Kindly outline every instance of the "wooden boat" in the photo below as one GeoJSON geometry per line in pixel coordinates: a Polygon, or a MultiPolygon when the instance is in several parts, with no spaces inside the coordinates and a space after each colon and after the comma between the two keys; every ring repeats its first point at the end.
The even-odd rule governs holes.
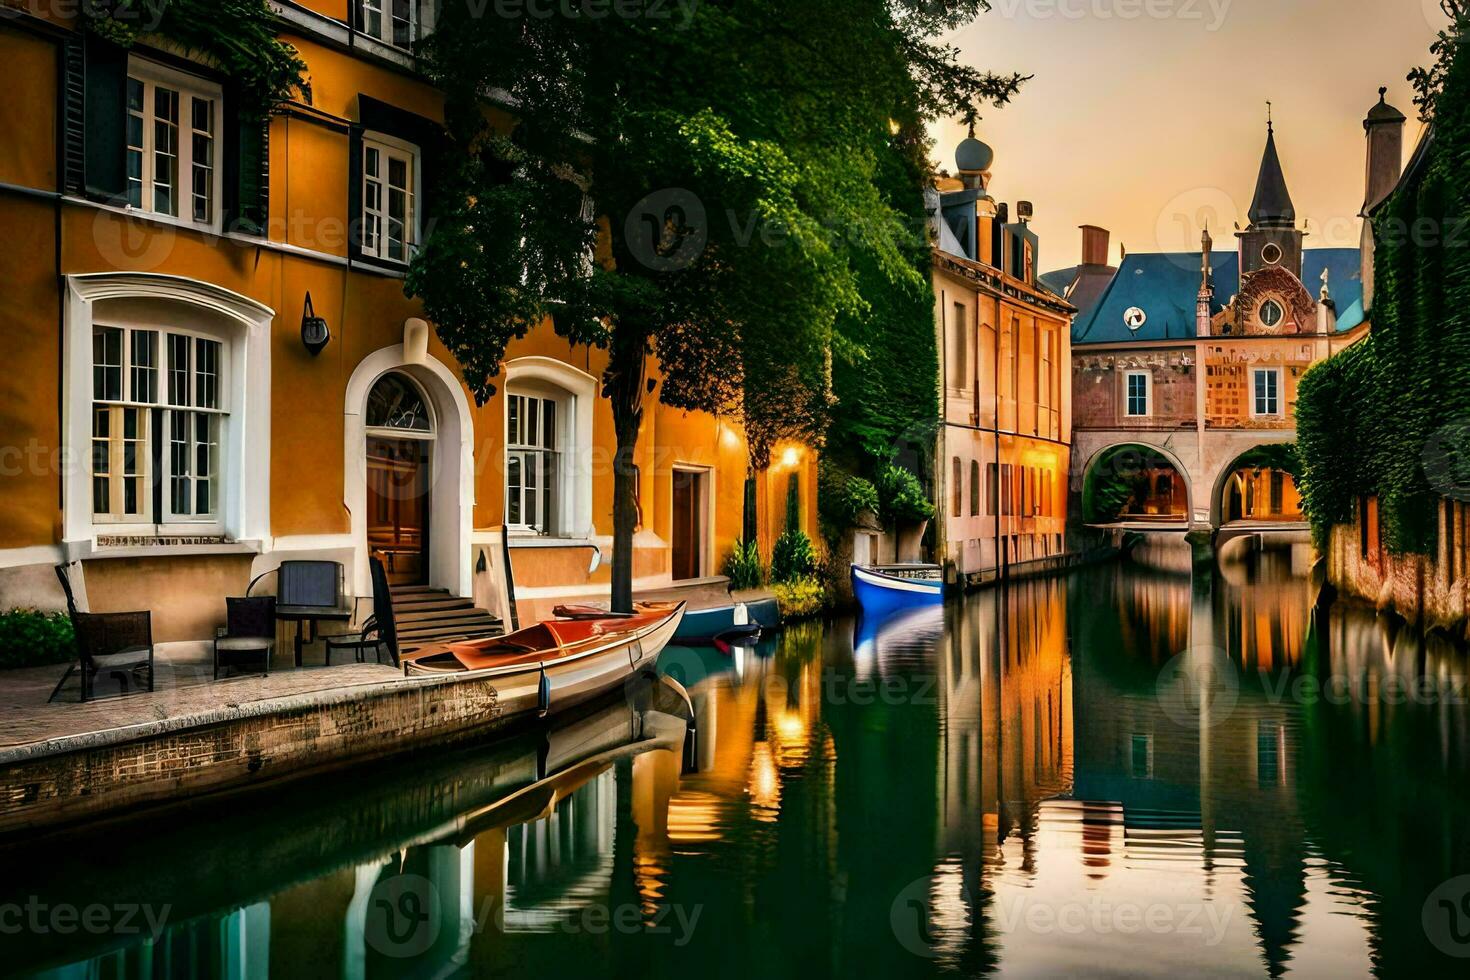
{"type": "Polygon", "coordinates": [[[530,712],[543,717],[613,690],[638,671],[652,668],[659,653],[672,638],[684,614],[683,602],[668,608],[649,609],[622,616],[549,620],[500,637],[454,642],[404,658],[404,674],[415,675],[467,672],[504,681],[496,686],[500,706],[506,716],[530,712]]]}
{"type": "Polygon", "coordinates": [[[855,598],[866,613],[884,613],[898,608],[942,602],[944,597],[944,584],[941,566],[929,564],[910,564],[875,566],[854,565],[850,567],[855,598]]]}

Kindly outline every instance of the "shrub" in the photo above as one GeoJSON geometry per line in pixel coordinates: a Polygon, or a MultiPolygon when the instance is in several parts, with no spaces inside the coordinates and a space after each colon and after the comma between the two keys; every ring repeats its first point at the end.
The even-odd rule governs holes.
{"type": "Polygon", "coordinates": [[[858,515],[866,509],[877,513],[880,508],[878,491],[874,484],[863,478],[846,473],[824,459],[820,464],[819,477],[818,511],[822,533],[830,542],[855,525],[858,515]]]}
{"type": "Polygon", "coordinates": [[[904,467],[890,464],[880,474],[877,487],[880,506],[879,512],[885,524],[891,525],[901,521],[923,521],[934,517],[934,508],[916,475],[904,467]]]}
{"type": "Polygon", "coordinates": [[[0,612],[0,668],[15,668],[53,664],[71,660],[75,655],[75,641],[71,623],[66,614],[58,612],[43,612],[32,609],[13,609],[7,612],[0,612]]]}
{"type": "Polygon", "coordinates": [[[783,582],[773,586],[773,592],[778,603],[783,621],[806,618],[819,614],[827,606],[827,594],[821,582],[814,576],[809,575],[787,582],[783,582]]]}
{"type": "Polygon", "coordinates": [[[771,577],[774,582],[787,583],[812,574],[816,569],[818,560],[812,541],[805,532],[797,529],[788,529],[781,534],[774,546],[771,567],[771,577]]]}
{"type": "Polygon", "coordinates": [[[737,540],[733,549],[724,562],[723,572],[730,580],[730,588],[742,590],[758,588],[765,584],[766,570],[756,541],[742,542],[737,540]]]}

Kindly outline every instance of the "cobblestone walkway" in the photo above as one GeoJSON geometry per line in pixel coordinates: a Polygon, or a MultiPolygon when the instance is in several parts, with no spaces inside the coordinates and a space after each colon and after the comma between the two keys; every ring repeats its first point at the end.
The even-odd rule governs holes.
{"type": "MultiPolygon", "coordinates": [[[[161,644],[156,652],[156,691],[122,695],[119,680],[100,674],[96,680],[97,700],[79,704],[80,682],[75,672],[53,702],[46,701],[67,666],[62,664],[0,672],[0,748],[209,713],[247,703],[403,679],[401,671],[383,664],[347,664],[331,667],[285,668],[279,650],[274,671],[266,677],[255,671],[213,680],[211,654],[207,644],[161,644]]],[[[283,651],[289,663],[290,650],[283,651]]]]}

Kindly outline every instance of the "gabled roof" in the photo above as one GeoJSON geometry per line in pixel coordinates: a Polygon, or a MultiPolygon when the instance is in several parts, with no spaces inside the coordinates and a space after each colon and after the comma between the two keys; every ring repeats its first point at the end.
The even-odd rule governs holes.
{"type": "MultiPolygon", "coordinates": [[[[1091,309],[1081,309],[1073,322],[1072,341],[1074,345],[1157,341],[1194,338],[1196,334],[1196,306],[1200,282],[1201,252],[1185,253],[1130,253],[1108,286],[1091,309]],[[1144,311],[1147,321],[1136,331],[1125,324],[1124,313],[1134,306],[1144,311]]],[[[1303,285],[1316,296],[1324,268],[1329,272],[1329,291],[1339,312],[1338,331],[1342,332],[1362,322],[1362,290],[1360,252],[1354,248],[1307,249],[1303,257],[1303,285]]],[[[1212,314],[1219,312],[1240,289],[1237,252],[1212,252],[1214,291],[1212,314]]]]}
{"type": "Polygon", "coordinates": [[[1286,183],[1274,139],[1274,131],[1268,129],[1268,138],[1259,173],[1254,198],[1247,216],[1253,226],[1294,226],[1296,214],[1286,183]]]}

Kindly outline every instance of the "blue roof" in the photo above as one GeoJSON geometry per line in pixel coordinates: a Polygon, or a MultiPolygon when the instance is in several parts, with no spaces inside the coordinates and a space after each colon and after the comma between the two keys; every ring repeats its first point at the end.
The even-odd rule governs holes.
{"type": "MultiPolygon", "coordinates": [[[[1110,285],[1091,308],[1080,310],[1073,322],[1072,344],[1086,344],[1154,341],[1195,338],[1195,310],[1200,281],[1201,253],[1131,253],[1124,259],[1110,285]],[[1146,312],[1146,323],[1135,332],[1126,325],[1123,314],[1134,306],[1146,312]]],[[[1329,291],[1339,311],[1338,332],[1347,330],[1363,321],[1360,251],[1354,248],[1329,248],[1304,251],[1302,281],[1311,294],[1317,294],[1323,269],[1329,270],[1329,291]]],[[[1215,300],[1212,312],[1219,312],[1239,290],[1238,254],[1230,250],[1212,253],[1215,300]]]]}

